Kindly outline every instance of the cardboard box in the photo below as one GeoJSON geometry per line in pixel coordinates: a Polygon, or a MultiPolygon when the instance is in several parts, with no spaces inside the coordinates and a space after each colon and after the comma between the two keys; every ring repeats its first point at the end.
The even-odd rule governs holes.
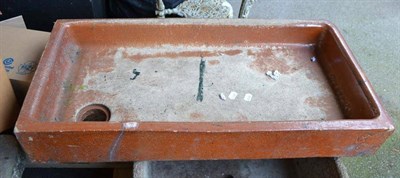
{"type": "MultiPolygon", "coordinates": [[[[37,31],[20,28],[16,28],[14,22],[14,27],[5,26],[11,22],[0,24],[0,55],[2,56],[1,61],[5,68],[14,90],[16,96],[19,103],[22,105],[24,99],[29,87],[30,83],[35,72],[36,68],[41,56],[49,37],[50,33],[46,32],[37,31]]],[[[19,17],[14,20],[19,20],[17,21],[21,22],[19,17]]]]}
{"type": "Polygon", "coordinates": [[[0,20],[0,25],[7,26],[15,27],[20,28],[26,29],[26,25],[25,24],[22,16],[17,16],[15,17],[1,21],[0,20]]]}
{"type": "Polygon", "coordinates": [[[0,66],[0,132],[2,132],[13,127],[18,116],[20,108],[18,104],[11,85],[10,81],[4,68],[0,66]]]}

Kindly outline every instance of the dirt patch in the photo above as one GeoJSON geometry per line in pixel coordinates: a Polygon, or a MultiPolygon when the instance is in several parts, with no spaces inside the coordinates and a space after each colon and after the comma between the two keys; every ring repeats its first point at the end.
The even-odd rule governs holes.
{"type": "Polygon", "coordinates": [[[280,54],[280,59],[277,59],[272,49],[265,49],[261,51],[256,53],[250,52],[249,56],[250,55],[254,55],[254,56],[256,60],[250,64],[250,67],[262,73],[269,71],[277,70],[281,73],[287,74],[291,72],[290,71],[292,67],[288,65],[288,64],[285,59],[281,59],[283,58],[288,57],[287,53],[280,54]]]}
{"type": "Polygon", "coordinates": [[[338,110],[334,108],[336,108],[340,107],[338,105],[336,106],[331,103],[336,103],[335,99],[332,97],[320,96],[322,97],[309,97],[305,99],[304,103],[312,107],[318,108],[325,112],[327,118],[341,118],[343,117],[341,112],[338,112],[338,110]]]}
{"type": "Polygon", "coordinates": [[[232,56],[237,55],[243,52],[241,51],[243,50],[226,50],[228,51],[223,51],[224,54],[232,56]]]}
{"type": "Polygon", "coordinates": [[[208,61],[208,64],[211,65],[215,65],[220,64],[220,61],[218,60],[212,60],[208,61]]]}
{"type": "Polygon", "coordinates": [[[205,116],[202,115],[204,114],[196,113],[191,113],[190,116],[191,119],[199,119],[205,116]]]}

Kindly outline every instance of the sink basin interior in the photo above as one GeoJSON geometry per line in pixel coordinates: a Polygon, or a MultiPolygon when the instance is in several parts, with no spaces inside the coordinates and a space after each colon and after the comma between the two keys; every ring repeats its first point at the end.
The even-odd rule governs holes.
{"type": "Polygon", "coordinates": [[[107,121],[114,122],[133,121],[168,122],[226,122],[321,120],[356,119],[370,119],[379,115],[376,106],[357,75],[346,53],[331,27],[325,24],[303,25],[260,25],[242,26],[230,25],[205,27],[200,24],[161,24],[108,23],[94,22],[90,24],[69,23],[64,29],[63,36],[57,46],[56,54],[52,56],[56,67],[50,73],[46,90],[51,91],[50,97],[43,99],[47,104],[56,106],[54,110],[42,110],[42,121],[107,121]],[[265,73],[277,71],[281,74],[275,79],[265,73]],[[234,92],[238,95],[233,99],[234,92]]]}

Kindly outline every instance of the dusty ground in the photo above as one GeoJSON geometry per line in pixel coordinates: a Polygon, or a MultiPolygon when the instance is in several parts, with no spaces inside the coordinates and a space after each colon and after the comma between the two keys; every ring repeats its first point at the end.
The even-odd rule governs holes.
{"type": "MultiPolygon", "coordinates": [[[[400,60],[400,1],[396,0],[382,0],[378,1],[370,0],[286,0],[259,0],[253,8],[249,18],[277,19],[323,19],[331,21],[339,28],[356,57],[369,78],[387,110],[394,120],[397,129],[390,139],[385,142],[385,143],[375,155],[351,158],[342,158],[348,170],[350,177],[398,177],[400,174],[400,134],[399,130],[400,126],[400,60]]],[[[235,10],[236,16],[240,6],[240,0],[228,0],[233,6],[235,10]]]]}

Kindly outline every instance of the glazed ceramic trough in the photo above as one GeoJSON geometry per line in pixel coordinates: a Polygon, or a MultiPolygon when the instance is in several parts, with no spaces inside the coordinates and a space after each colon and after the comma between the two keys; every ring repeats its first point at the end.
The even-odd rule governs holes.
{"type": "Polygon", "coordinates": [[[391,120],[380,103],[369,82],[337,29],[330,23],[323,21],[281,21],[232,19],[216,20],[170,19],[144,19],[140,20],[60,20],[56,22],[21,111],[15,130],[17,137],[30,159],[39,162],[105,162],[151,160],[198,160],[288,158],[350,156],[373,154],[394,130],[391,120]]]}

